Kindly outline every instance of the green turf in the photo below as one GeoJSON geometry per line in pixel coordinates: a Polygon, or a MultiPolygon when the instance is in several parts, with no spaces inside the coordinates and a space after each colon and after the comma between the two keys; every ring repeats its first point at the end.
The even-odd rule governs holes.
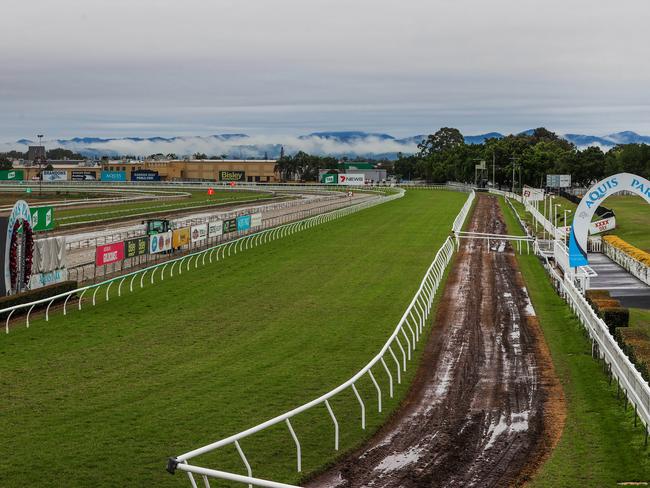
{"type": "MultiPolygon", "coordinates": [[[[644,436],[642,427],[634,428],[632,408],[625,412],[622,401],[616,400],[616,387],[608,385],[607,378],[598,362],[591,358],[591,346],[584,334],[583,329],[564,302],[554,291],[539,259],[533,255],[518,256],[518,261],[551,353],[556,372],[563,387],[566,399],[567,415],[566,424],[559,444],[528,486],[535,487],[565,487],[586,486],[593,487],[616,486],[617,482],[650,480],[650,451],[644,448],[644,436]]],[[[520,233],[520,229],[509,206],[501,201],[509,232],[520,233]]]]}
{"type": "MultiPolygon", "coordinates": [[[[248,251],[224,261],[157,284],[63,317],[58,311],[48,323],[37,319],[28,330],[20,326],[0,340],[0,387],[4,393],[0,408],[0,485],[49,487],[190,486],[182,472],[172,476],[164,472],[166,456],[179,454],[257,424],[316,397],[349,378],[377,352],[394,329],[467,196],[461,193],[441,192],[408,192],[405,197],[248,251]]],[[[257,477],[296,482],[302,477],[295,470],[295,447],[285,425],[280,425],[241,442],[257,477]]],[[[376,415],[376,392],[367,376],[357,384],[368,408],[368,429],[360,430],[360,408],[352,392],[347,390],[331,402],[341,427],[341,453],[370,435],[398,404],[384,395],[384,415],[376,415]]],[[[293,424],[303,448],[303,475],[335,459],[332,424],[324,405],[294,419],[293,424]]],[[[233,446],[195,461],[213,467],[246,473],[233,446]]],[[[395,397],[402,397],[416,368],[410,367],[395,397]]],[[[385,393],[388,385],[380,366],[374,371],[385,393]]]]}
{"type": "Polygon", "coordinates": [[[616,230],[611,233],[620,237],[629,243],[650,253],[650,233],[648,230],[650,227],[650,206],[640,196],[611,196],[603,203],[613,210],[616,216],[616,222],[617,226],[616,230]]]}
{"type": "Polygon", "coordinates": [[[200,208],[223,205],[229,203],[236,202],[251,201],[270,198],[275,196],[271,193],[267,193],[247,191],[232,191],[215,189],[215,194],[207,195],[206,191],[189,191],[190,197],[180,199],[158,200],[150,200],[110,205],[104,204],[93,207],[73,208],[65,210],[56,209],[56,220],[59,225],[66,224],[90,222],[99,220],[116,219],[154,212],[171,211],[196,207],[200,208]]]}

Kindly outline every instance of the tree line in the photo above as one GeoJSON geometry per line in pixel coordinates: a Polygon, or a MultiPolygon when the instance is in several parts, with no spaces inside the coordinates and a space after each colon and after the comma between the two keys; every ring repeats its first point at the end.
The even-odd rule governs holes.
{"type": "Polygon", "coordinates": [[[408,156],[400,155],[393,165],[393,173],[401,179],[421,179],[436,183],[450,181],[475,182],[475,166],[485,161],[487,172],[483,175],[490,181],[495,180],[496,186],[509,188],[513,186],[513,169],[514,173],[514,186],[527,185],[536,187],[545,186],[546,174],[571,174],[573,186],[586,186],[603,177],[620,172],[629,172],[648,178],[650,174],[650,146],[642,144],[632,144],[618,145],[605,153],[598,147],[590,147],[580,150],[575,145],[542,127],[528,133],[484,140],[483,144],[466,144],[459,129],[445,127],[430,135],[418,145],[418,153],[408,156]]]}

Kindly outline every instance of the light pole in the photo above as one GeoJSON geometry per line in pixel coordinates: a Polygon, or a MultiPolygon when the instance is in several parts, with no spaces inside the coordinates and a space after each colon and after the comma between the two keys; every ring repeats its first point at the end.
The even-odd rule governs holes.
{"type": "Polygon", "coordinates": [[[566,227],[567,227],[567,213],[571,213],[571,210],[569,209],[564,209],[564,227],[565,227],[564,231],[565,245],[567,242],[567,237],[568,235],[566,227]]]}
{"type": "MultiPolygon", "coordinates": [[[[42,159],[39,154],[38,162],[39,170],[39,199],[42,195],[42,183],[43,179],[42,168],[42,159]]],[[[42,142],[43,134],[37,134],[37,136],[39,140],[39,147],[43,147],[42,144],[42,142]]],[[[43,150],[45,153],[44,149],[44,147],[43,150]]]]}
{"type": "Polygon", "coordinates": [[[557,239],[557,212],[556,208],[559,206],[561,206],[561,204],[557,203],[553,205],[553,214],[554,219],[555,233],[556,234],[555,239],[557,239]]]}

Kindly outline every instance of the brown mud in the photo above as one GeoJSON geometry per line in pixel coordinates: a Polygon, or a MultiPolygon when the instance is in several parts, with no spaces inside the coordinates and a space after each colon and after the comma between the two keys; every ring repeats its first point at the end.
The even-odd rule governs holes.
{"type": "MultiPolygon", "coordinates": [[[[511,247],[506,241],[463,240],[448,280],[418,371],[407,397],[397,412],[379,432],[361,448],[306,485],[313,488],[330,487],[485,487],[518,486],[525,483],[546,458],[559,439],[564,424],[565,410],[562,389],[554,373],[550,356],[511,247]]],[[[506,227],[496,197],[480,194],[470,221],[469,231],[506,234],[506,227]]]]}

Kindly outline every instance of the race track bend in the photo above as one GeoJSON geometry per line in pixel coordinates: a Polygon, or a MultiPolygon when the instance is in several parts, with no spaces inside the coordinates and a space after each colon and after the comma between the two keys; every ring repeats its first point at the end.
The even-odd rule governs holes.
{"type": "MultiPolygon", "coordinates": [[[[565,405],[561,386],[554,373],[550,357],[511,246],[504,241],[491,241],[490,250],[485,240],[463,240],[449,276],[416,376],[407,397],[395,414],[366,444],[305,485],[312,488],[331,487],[343,488],[352,487],[488,487],[521,486],[544,460],[559,440],[565,420],[565,405]]],[[[497,198],[479,193],[470,224],[469,231],[503,233],[506,229],[497,198]]]]}

